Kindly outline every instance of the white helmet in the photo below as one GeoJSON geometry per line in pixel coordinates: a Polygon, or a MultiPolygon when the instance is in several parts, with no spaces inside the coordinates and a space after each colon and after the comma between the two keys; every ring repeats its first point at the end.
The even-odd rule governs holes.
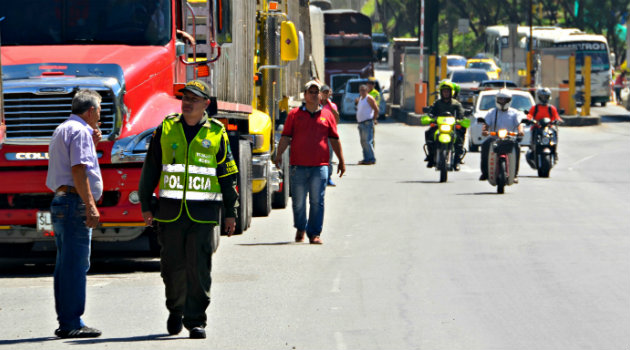
{"type": "Polygon", "coordinates": [[[548,88],[540,88],[536,90],[536,97],[539,103],[545,105],[550,101],[551,97],[551,90],[548,88]]]}
{"type": "Polygon", "coordinates": [[[505,89],[502,89],[496,94],[495,99],[495,103],[497,108],[502,111],[507,111],[509,108],[511,104],[512,99],[512,95],[509,90],[505,89]]]}

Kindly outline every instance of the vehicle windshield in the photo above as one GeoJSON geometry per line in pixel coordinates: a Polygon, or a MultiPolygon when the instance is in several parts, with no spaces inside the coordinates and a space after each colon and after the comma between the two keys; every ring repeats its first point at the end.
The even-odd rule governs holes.
{"type": "Polygon", "coordinates": [[[454,71],[452,77],[452,81],[457,83],[461,83],[480,82],[488,79],[488,75],[484,72],[479,72],[459,71],[454,71]]]}
{"type": "MultiPolygon", "coordinates": [[[[359,94],[359,89],[361,85],[367,84],[367,81],[357,81],[353,82],[349,82],[349,87],[347,91],[345,92],[349,93],[352,93],[359,94]]],[[[378,83],[379,82],[376,82],[375,89],[380,92],[380,87],[378,83]]]]}
{"type": "Polygon", "coordinates": [[[579,70],[582,66],[583,68],[585,56],[591,56],[591,71],[606,71],[610,70],[610,67],[608,55],[606,51],[578,51],[576,54],[576,65],[579,70]]]}
{"type": "Polygon", "coordinates": [[[171,14],[169,1],[165,0],[27,0],[23,1],[0,1],[0,17],[6,17],[1,23],[3,46],[48,45],[105,44],[140,45],[164,45],[171,39],[171,14]]]}
{"type": "Polygon", "coordinates": [[[466,59],[460,58],[447,58],[447,66],[459,66],[464,67],[466,64],[466,59]]]}
{"type": "Polygon", "coordinates": [[[472,68],[481,69],[488,71],[489,71],[493,70],[492,66],[490,63],[484,62],[471,62],[470,64],[469,62],[468,68],[472,68]]]}
{"type": "MultiPolygon", "coordinates": [[[[524,96],[518,95],[513,95],[512,100],[511,107],[516,109],[520,111],[529,110],[533,105],[530,99],[524,96]]],[[[479,111],[487,111],[495,107],[496,107],[495,100],[495,93],[490,95],[484,95],[481,100],[479,104],[479,111]]]]}
{"type": "Polygon", "coordinates": [[[387,38],[384,34],[378,33],[373,33],[372,40],[377,43],[388,43],[388,39],[387,38]]]}

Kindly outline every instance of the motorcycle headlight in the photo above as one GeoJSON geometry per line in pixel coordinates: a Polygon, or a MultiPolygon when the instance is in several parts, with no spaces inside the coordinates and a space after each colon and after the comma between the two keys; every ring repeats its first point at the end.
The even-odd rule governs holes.
{"type": "Polygon", "coordinates": [[[151,128],[137,135],[130,136],[116,141],[113,145],[111,159],[113,163],[121,163],[144,162],[155,128],[151,128]]]}
{"type": "Polygon", "coordinates": [[[507,129],[500,129],[497,134],[499,138],[503,139],[504,138],[506,137],[508,133],[507,129]]]}
{"type": "Polygon", "coordinates": [[[439,130],[444,133],[450,133],[452,129],[452,125],[445,124],[441,124],[439,127],[439,130]]]}
{"type": "Polygon", "coordinates": [[[551,140],[550,139],[548,136],[544,136],[541,141],[542,144],[545,145],[550,145],[551,140]]]}

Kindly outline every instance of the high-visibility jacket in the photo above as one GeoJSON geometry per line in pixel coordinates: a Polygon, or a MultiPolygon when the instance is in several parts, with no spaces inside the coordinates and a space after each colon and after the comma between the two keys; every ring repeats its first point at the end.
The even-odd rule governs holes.
{"type": "Polygon", "coordinates": [[[167,116],[162,123],[161,147],[162,153],[162,168],[159,186],[159,215],[156,220],[162,222],[173,222],[181,216],[184,210],[191,220],[200,223],[216,223],[209,220],[210,203],[222,200],[221,188],[217,176],[217,153],[223,140],[224,126],[216,120],[207,121],[201,128],[193,140],[188,144],[180,121],[181,115],[176,115],[167,116]]]}
{"type": "MultiPolygon", "coordinates": [[[[376,103],[376,104],[379,108],[381,107],[380,104],[381,97],[380,92],[375,89],[373,89],[369,91],[368,94],[373,97],[376,103]]],[[[380,111],[379,112],[380,114],[380,111]]]]}

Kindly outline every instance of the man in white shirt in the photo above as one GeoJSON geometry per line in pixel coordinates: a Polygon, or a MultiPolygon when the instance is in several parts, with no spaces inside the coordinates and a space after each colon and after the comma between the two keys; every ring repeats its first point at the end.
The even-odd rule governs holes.
{"type": "MultiPolygon", "coordinates": [[[[518,135],[522,137],[524,133],[523,125],[519,123],[525,116],[522,112],[510,107],[512,99],[511,93],[506,89],[501,89],[496,96],[496,108],[491,109],[484,118],[485,122],[482,127],[483,127],[482,135],[487,136],[493,131],[497,131],[501,129],[506,129],[510,132],[518,132],[518,135]]],[[[488,174],[488,156],[490,146],[496,137],[489,137],[482,143],[481,158],[481,174],[480,181],[487,180],[488,174]]],[[[520,159],[520,148],[517,142],[516,149],[516,177],[518,174],[520,159]]],[[[518,182],[516,178],[514,182],[518,182]]]]}
{"type": "Polygon", "coordinates": [[[363,151],[363,160],[359,161],[358,165],[370,165],[375,164],[376,161],[374,151],[374,127],[377,123],[377,119],[379,114],[379,108],[374,98],[368,94],[368,89],[367,85],[361,85],[359,89],[360,95],[355,101],[357,108],[356,116],[360,136],[361,144],[363,151]]]}

